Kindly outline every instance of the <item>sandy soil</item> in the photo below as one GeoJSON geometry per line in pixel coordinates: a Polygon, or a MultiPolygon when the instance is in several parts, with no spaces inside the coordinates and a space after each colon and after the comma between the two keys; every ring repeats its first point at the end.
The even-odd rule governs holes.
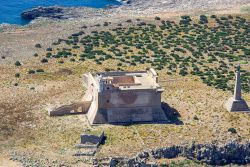
{"type": "Polygon", "coordinates": [[[14,161],[10,160],[9,157],[0,157],[0,167],[21,167],[22,166],[21,163],[14,161]]]}
{"type": "MultiPolygon", "coordinates": [[[[184,144],[188,141],[196,140],[202,143],[214,140],[221,142],[232,139],[244,141],[250,138],[250,115],[231,115],[223,110],[223,103],[230,94],[206,86],[194,78],[184,78],[173,76],[167,79],[172,79],[176,82],[160,82],[166,90],[163,95],[163,100],[168,102],[180,112],[184,126],[170,125],[136,125],[129,128],[121,126],[116,127],[112,126],[90,127],[83,115],[58,118],[49,118],[46,109],[49,104],[64,104],[79,100],[84,93],[81,81],[81,74],[88,71],[102,70],[113,62],[108,62],[100,67],[91,62],[86,62],[75,65],[70,63],[61,65],[51,63],[47,65],[41,64],[38,59],[32,56],[35,53],[44,54],[44,50],[59,38],[64,38],[75,32],[83,30],[87,33],[93,30],[103,29],[103,27],[96,27],[96,23],[113,22],[110,28],[120,23],[126,26],[125,20],[139,18],[145,20],[151,20],[157,15],[169,20],[175,20],[184,14],[195,15],[203,13],[216,14],[237,14],[242,13],[242,7],[250,2],[249,0],[225,1],[188,1],[186,6],[183,1],[171,1],[156,0],[149,4],[143,1],[136,1],[134,5],[125,6],[106,12],[101,16],[72,20],[56,21],[42,20],[28,26],[2,28],[0,34],[0,148],[0,152],[11,153],[15,150],[19,156],[32,156],[38,159],[42,156],[51,164],[55,159],[66,163],[85,164],[83,159],[72,158],[73,147],[79,140],[79,136],[85,128],[97,131],[105,130],[111,138],[108,144],[103,146],[97,156],[102,157],[109,155],[126,155],[131,156],[144,149],[176,144],[184,144]],[[30,68],[42,68],[49,72],[45,74],[25,75],[30,68]],[[238,136],[226,133],[227,129],[232,126],[238,126],[238,136]],[[13,65],[16,60],[22,61],[23,67],[17,67],[13,65]],[[19,80],[13,76],[18,72],[24,74],[19,80]],[[33,46],[38,43],[42,45],[41,50],[33,46]],[[199,121],[192,120],[195,115],[199,117],[199,121]],[[140,141],[134,134],[140,134],[140,141]],[[88,28],[82,28],[86,24],[88,28]],[[13,86],[16,82],[19,86],[13,86]]],[[[11,161],[8,156],[0,156],[0,166],[20,166],[19,163],[11,161]]],[[[161,70],[160,75],[165,80],[165,73],[161,70]]],[[[250,96],[245,94],[244,96],[249,103],[250,96]]],[[[134,69],[142,69],[146,66],[139,66],[134,69]]],[[[18,156],[19,161],[24,161],[18,156]]]]}

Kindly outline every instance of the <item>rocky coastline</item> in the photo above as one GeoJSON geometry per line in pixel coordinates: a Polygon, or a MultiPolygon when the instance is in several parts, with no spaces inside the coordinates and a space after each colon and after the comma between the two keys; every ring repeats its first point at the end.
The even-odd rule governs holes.
{"type": "Polygon", "coordinates": [[[28,10],[25,11],[21,13],[21,17],[24,19],[31,20],[36,19],[42,17],[42,18],[57,19],[70,19],[84,17],[88,17],[88,12],[91,12],[91,16],[96,16],[102,14],[101,12],[105,9],[98,9],[83,7],[68,7],[54,6],[51,6],[47,7],[38,7],[28,10]]]}
{"type": "MultiPolygon", "coordinates": [[[[119,7],[120,5],[107,5],[107,6],[102,9],[93,8],[87,7],[69,7],[57,6],[53,6],[43,7],[41,6],[23,11],[21,14],[21,18],[29,20],[32,20],[40,17],[52,19],[67,19],[84,17],[86,15],[84,11],[87,9],[93,11],[93,16],[95,12],[96,12],[104,10],[107,10],[119,7]]],[[[122,5],[131,4],[132,2],[132,0],[119,0],[119,1],[121,4],[122,5]]]]}
{"type": "Polygon", "coordinates": [[[34,20],[38,18],[43,18],[56,20],[61,19],[59,20],[82,18],[86,18],[99,16],[103,16],[108,13],[110,14],[127,13],[127,12],[131,13],[153,13],[161,11],[171,12],[180,11],[188,11],[193,10],[193,8],[201,10],[208,10],[214,8],[224,8],[228,6],[232,6],[234,4],[238,4],[238,1],[242,4],[246,4],[250,3],[247,0],[238,0],[234,1],[230,0],[226,0],[226,2],[221,2],[217,1],[212,4],[206,1],[202,1],[196,2],[195,0],[191,0],[188,4],[185,0],[175,1],[176,0],[154,1],[153,2],[144,0],[118,0],[122,5],[109,5],[104,8],[99,9],[95,8],[83,7],[66,7],[58,6],[38,7],[26,10],[21,13],[21,18],[29,20],[34,20]]]}
{"type": "MultiPolygon", "coordinates": [[[[244,144],[240,144],[236,141],[232,141],[224,145],[220,146],[213,144],[196,144],[194,143],[190,146],[173,146],[151,150],[144,151],[138,154],[132,158],[122,157],[115,157],[111,158],[110,163],[110,167],[123,166],[144,166],[149,165],[148,162],[149,158],[151,163],[153,158],[153,160],[166,159],[170,159],[180,157],[184,157],[191,160],[211,165],[219,166],[223,165],[234,164],[241,165],[245,165],[250,163],[250,141],[244,144]]],[[[150,165],[157,166],[160,164],[154,164],[150,163],[150,165]]]]}

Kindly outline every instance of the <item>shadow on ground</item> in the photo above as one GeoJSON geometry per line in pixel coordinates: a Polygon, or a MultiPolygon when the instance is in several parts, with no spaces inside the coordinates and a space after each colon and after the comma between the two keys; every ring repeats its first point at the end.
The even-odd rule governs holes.
{"type": "Polygon", "coordinates": [[[180,119],[181,116],[179,112],[175,109],[169,106],[167,103],[163,102],[162,101],[161,106],[165,114],[166,115],[170,122],[167,123],[179,125],[183,125],[183,123],[180,119]]]}

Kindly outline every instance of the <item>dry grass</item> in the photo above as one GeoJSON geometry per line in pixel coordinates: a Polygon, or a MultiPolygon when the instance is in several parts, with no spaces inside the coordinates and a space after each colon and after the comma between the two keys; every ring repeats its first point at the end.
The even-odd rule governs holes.
{"type": "MultiPolygon", "coordinates": [[[[145,149],[181,144],[188,144],[195,140],[198,143],[208,143],[216,141],[218,143],[224,143],[228,140],[234,139],[243,142],[250,138],[250,115],[241,113],[229,113],[224,109],[223,104],[232,94],[204,85],[198,78],[191,76],[182,77],[173,75],[167,76],[165,70],[159,71],[160,79],[160,83],[165,89],[162,100],[178,111],[181,115],[180,119],[184,125],[166,124],[144,124],[125,126],[119,126],[109,125],[89,127],[87,120],[83,115],[59,117],[49,117],[45,110],[48,104],[64,104],[79,100],[84,93],[81,81],[81,74],[85,72],[101,71],[107,68],[116,68],[117,61],[111,60],[105,61],[101,67],[90,61],[86,61],[82,63],[65,62],[64,64],[58,64],[54,62],[45,65],[40,63],[40,57],[36,58],[32,57],[21,67],[14,67],[13,63],[12,65],[0,65],[0,101],[0,152],[9,152],[16,150],[18,154],[31,157],[32,158],[46,160],[50,163],[56,160],[78,165],[82,163],[82,158],[77,158],[70,156],[75,152],[74,145],[79,142],[79,136],[85,129],[90,129],[91,133],[97,133],[104,131],[107,136],[107,141],[101,148],[97,154],[97,157],[115,156],[132,156],[145,149]],[[30,69],[38,69],[43,68],[46,73],[30,75],[26,73],[30,69]],[[228,133],[228,128],[234,127],[237,130],[237,134],[228,133]],[[15,73],[21,73],[21,79],[14,78],[15,73]],[[14,86],[14,83],[19,83],[19,86],[14,86]],[[193,119],[197,116],[198,120],[193,119]]],[[[144,65],[125,67],[124,70],[139,70],[144,69],[150,65],[145,64],[144,65]]],[[[244,94],[244,97],[249,104],[250,101],[250,94],[244,94]]],[[[21,37],[17,34],[14,34],[13,39],[21,37]]],[[[2,34],[1,39],[5,39],[2,34]]]]}

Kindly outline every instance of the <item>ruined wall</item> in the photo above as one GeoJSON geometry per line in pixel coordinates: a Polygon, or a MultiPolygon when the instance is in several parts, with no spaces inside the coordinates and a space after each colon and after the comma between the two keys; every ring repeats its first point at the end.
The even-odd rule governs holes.
{"type": "Polygon", "coordinates": [[[95,80],[92,75],[89,74],[87,78],[87,91],[86,95],[87,94],[85,98],[87,98],[91,97],[91,101],[92,101],[88,112],[87,115],[88,119],[91,125],[92,124],[94,123],[94,119],[97,117],[98,113],[97,114],[98,108],[98,86],[95,80]]]}

